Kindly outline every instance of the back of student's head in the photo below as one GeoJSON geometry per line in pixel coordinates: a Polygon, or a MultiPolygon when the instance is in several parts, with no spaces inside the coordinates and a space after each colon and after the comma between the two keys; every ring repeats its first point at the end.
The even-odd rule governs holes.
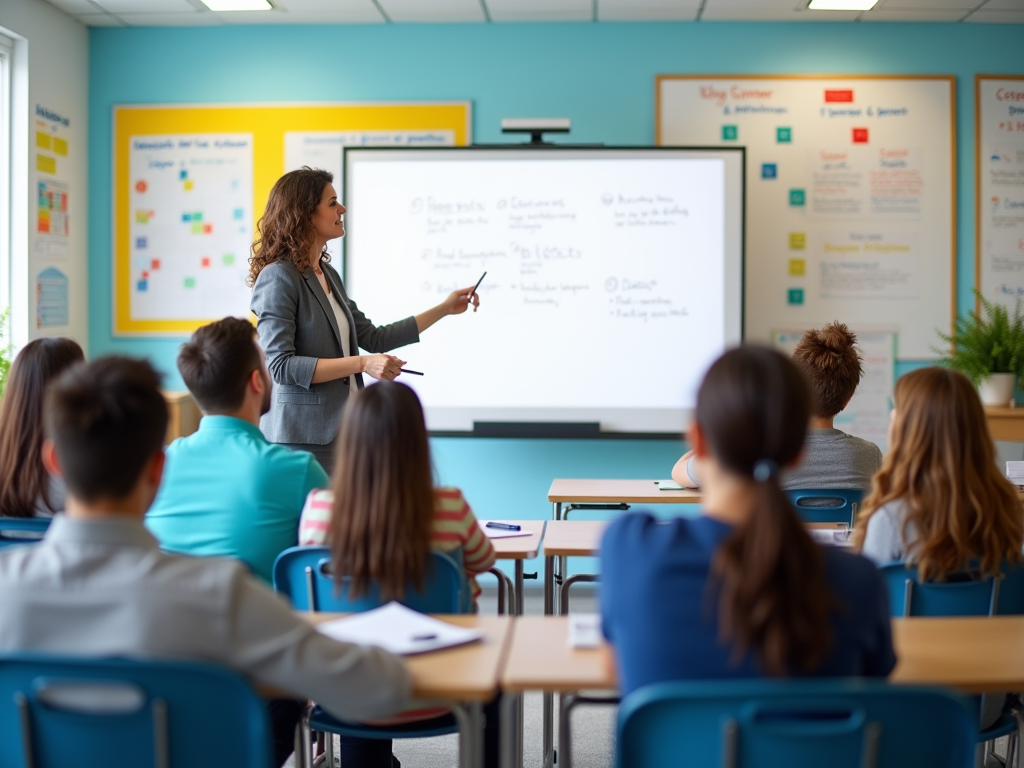
{"type": "Polygon", "coordinates": [[[182,345],[177,361],[177,366],[186,385],[200,407],[206,413],[224,413],[236,411],[243,403],[246,387],[252,371],[262,369],[261,357],[255,343],[255,330],[251,323],[239,318],[227,317],[197,329],[188,342],[182,345]]]}
{"type": "Polygon", "coordinates": [[[995,573],[1001,561],[1019,561],[1024,540],[1024,522],[1016,490],[1000,472],[995,461],[994,446],[978,394],[969,380],[961,373],[943,367],[927,367],[900,376],[895,386],[889,451],[865,501],[854,539],[855,547],[862,544],[868,519],[885,503],[902,499],[908,512],[902,534],[916,537],[903,543],[913,546],[913,558],[923,579],[940,579],[970,566],[976,558],[986,573],[995,573]]]}
{"type": "Polygon", "coordinates": [[[748,515],[720,547],[712,564],[719,586],[719,623],[724,638],[733,642],[737,655],[752,651],[768,674],[779,675],[812,671],[824,657],[831,643],[829,620],[832,598],[824,582],[824,559],[819,547],[813,542],[779,484],[779,468],[792,463],[801,452],[810,415],[810,394],[804,377],[792,361],[772,349],[756,346],[743,346],[727,352],[711,366],[699,390],[695,418],[712,458],[729,474],[753,484],[754,501],[748,515]]]}
{"type": "Polygon", "coordinates": [[[432,469],[423,409],[414,391],[402,383],[382,381],[349,396],[336,445],[337,457],[332,479],[334,498],[331,525],[332,560],[337,577],[352,577],[352,595],[363,594],[372,581],[378,584],[384,599],[400,597],[409,583],[421,588],[427,567],[434,505],[432,469]]]}
{"type": "Polygon", "coordinates": [[[10,369],[3,397],[0,401],[0,516],[31,517],[40,502],[52,511],[49,488],[49,478],[41,459],[43,436],[43,405],[45,391],[50,382],[69,367],[85,359],[79,344],[70,338],[54,337],[35,340],[26,345],[17,356],[10,369]]]}
{"type": "Polygon", "coordinates": [[[832,418],[842,410],[855,392],[863,372],[861,357],[856,348],[857,336],[844,324],[834,321],[818,330],[808,330],[793,351],[793,359],[806,375],[810,384],[813,397],[813,415],[823,418],[832,418]]]}
{"type": "Polygon", "coordinates": [[[162,449],[168,422],[168,410],[160,388],[161,376],[148,361],[109,356],[69,369],[54,382],[46,395],[45,420],[46,434],[53,442],[69,495],[81,501],[92,502],[101,499],[123,499],[133,490],[145,465],[162,449]]]}

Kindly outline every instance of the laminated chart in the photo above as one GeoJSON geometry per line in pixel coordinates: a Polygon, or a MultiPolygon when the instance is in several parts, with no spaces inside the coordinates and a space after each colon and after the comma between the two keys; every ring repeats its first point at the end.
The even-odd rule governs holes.
{"type": "Polygon", "coordinates": [[[132,137],[129,151],[130,194],[129,250],[131,266],[131,317],[140,320],[187,320],[248,315],[250,291],[244,283],[248,270],[247,259],[253,228],[252,194],[253,174],[253,142],[251,133],[153,135],[132,137]]]}
{"type": "Polygon", "coordinates": [[[746,188],[745,339],[768,343],[772,329],[814,328],[838,319],[858,328],[895,331],[899,359],[934,359],[939,330],[949,332],[955,307],[955,246],[956,241],[954,79],[949,76],[662,75],[657,78],[657,143],[666,146],[742,146],[746,148],[746,188]]]}

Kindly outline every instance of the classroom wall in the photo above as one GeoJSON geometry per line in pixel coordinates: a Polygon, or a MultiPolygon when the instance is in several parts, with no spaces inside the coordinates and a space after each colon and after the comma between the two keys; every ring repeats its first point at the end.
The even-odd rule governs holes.
{"type": "MultiPolygon", "coordinates": [[[[306,27],[229,27],[186,29],[92,29],[90,56],[90,310],[92,351],[149,355],[168,373],[171,386],[181,386],[173,365],[179,340],[114,339],[111,335],[111,109],[114,104],[290,101],[473,100],[475,141],[501,142],[501,117],[555,116],[572,118],[571,141],[634,145],[654,143],[654,77],[660,73],[944,73],[958,76],[958,296],[961,312],[971,306],[974,248],[973,76],[976,72],[1024,73],[1024,26],[854,23],[683,23],[619,24],[567,23],[563,24],[421,25],[306,27]]],[[[600,441],[478,440],[448,438],[432,441],[440,480],[461,486],[481,516],[545,518],[551,513],[545,494],[552,477],[664,477],[683,448],[678,441],[600,441]]],[[[553,377],[568,374],[567,370],[519,371],[517,375],[553,377]]],[[[607,352],[621,358],[624,373],[633,364],[626,349],[607,352]]],[[[373,297],[357,297],[372,318],[373,297]]]]}
{"type": "MultiPolygon", "coordinates": [[[[12,137],[16,151],[12,155],[12,266],[10,278],[12,338],[17,347],[41,336],[64,335],[73,337],[86,348],[89,340],[88,257],[89,213],[87,191],[88,146],[89,32],[85,26],[42,0],[3,0],[0,4],[0,31],[15,39],[13,83],[12,137]],[[30,149],[34,136],[37,105],[68,120],[69,155],[60,160],[56,177],[68,184],[69,208],[69,248],[67,254],[55,257],[38,252],[36,242],[37,209],[35,205],[37,178],[34,152],[30,149]],[[68,276],[68,326],[37,327],[35,281],[40,271],[52,265],[68,276]]],[[[0,311],[7,300],[0,292],[0,311]]]]}

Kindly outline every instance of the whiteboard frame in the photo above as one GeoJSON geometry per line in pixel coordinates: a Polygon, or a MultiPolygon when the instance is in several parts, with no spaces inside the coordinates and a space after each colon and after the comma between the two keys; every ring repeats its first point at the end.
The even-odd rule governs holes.
{"type": "MultiPolygon", "coordinates": [[[[954,329],[957,313],[957,235],[958,231],[957,200],[958,183],[957,174],[957,132],[956,127],[957,79],[956,75],[924,74],[805,74],[800,73],[780,74],[735,74],[660,74],[655,76],[655,144],[661,146],[662,122],[662,82],[676,80],[713,80],[717,79],[738,80],[743,79],[760,80],[906,80],[947,81],[950,87],[950,231],[950,262],[949,333],[954,329]]],[[[899,360],[928,360],[939,359],[937,355],[933,358],[904,357],[899,360]]]]}

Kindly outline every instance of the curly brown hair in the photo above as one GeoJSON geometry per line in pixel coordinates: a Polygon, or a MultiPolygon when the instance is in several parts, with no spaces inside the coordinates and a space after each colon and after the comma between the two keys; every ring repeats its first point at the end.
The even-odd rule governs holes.
{"type": "MultiPolygon", "coordinates": [[[[333,181],[333,174],[327,171],[304,166],[297,170],[286,173],[273,186],[263,215],[257,224],[257,239],[252,243],[249,261],[250,269],[246,284],[252,287],[263,268],[270,264],[286,259],[292,261],[301,272],[308,266],[308,252],[315,239],[316,235],[311,216],[319,204],[325,187],[333,181]]],[[[330,261],[326,248],[321,255],[321,260],[330,261]]]]}
{"type": "Polygon", "coordinates": [[[805,373],[810,383],[813,395],[813,409],[815,417],[830,418],[838,414],[853,395],[863,373],[861,356],[856,347],[857,337],[845,324],[833,322],[818,330],[808,330],[794,351],[792,359],[805,373]]]}

